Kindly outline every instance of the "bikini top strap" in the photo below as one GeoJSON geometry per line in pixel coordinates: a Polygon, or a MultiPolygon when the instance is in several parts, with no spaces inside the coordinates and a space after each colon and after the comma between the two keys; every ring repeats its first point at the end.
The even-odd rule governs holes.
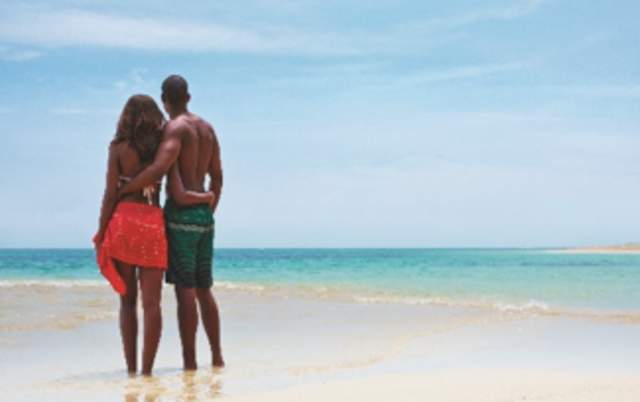
{"type": "MultiPolygon", "coordinates": [[[[126,182],[130,182],[132,179],[131,177],[120,175],[119,178],[119,180],[126,182]]],[[[160,184],[162,183],[162,179],[160,179],[155,183],[160,184]]]]}

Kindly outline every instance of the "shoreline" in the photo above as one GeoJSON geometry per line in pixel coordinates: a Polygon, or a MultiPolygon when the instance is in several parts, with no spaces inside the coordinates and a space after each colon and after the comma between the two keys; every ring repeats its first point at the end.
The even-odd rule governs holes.
{"type": "MultiPolygon", "coordinates": [[[[594,319],[599,321],[640,323],[640,310],[629,308],[582,307],[530,299],[515,300],[465,296],[457,297],[433,295],[405,294],[401,292],[372,290],[364,288],[334,287],[322,284],[314,285],[275,284],[236,282],[219,280],[214,284],[214,294],[233,294],[259,297],[284,298],[364,305],[396,305],[475,310],[495,313],[510,317],[528,317],[533,316],[594,319]]],[[[0,297],[0,301],[10,308],[24,309],[24,314],[37,316],[38,304],[26,305],[22,301],[34,292],[46,295],[51,303],[64,297],[65,293],[73,292],[92,310],[81,313],[64,310],[72,315],[63,316],[60,309],[38,319],[38,328],[46,328],[44,324],[55,319],[54,327],[72,327],[83,322],[115,317],[117,313],[113,298],[114,294],[105,279],[26,279],[0,280],[0,289],[16,292],[17,300],[8,299],[4,300],[0,297]],[[108,305],[112,305],[111,310],[103,309],[108,305]]],[[[173,294],[170,285],[164,284],[163,299],[173,300],[173,294]]],[[[14,328],[5,321],[0,321],[0,331],[14,328]]],[[[28,330],[30,326],[22,323],[22,327],[28,330]]]]}

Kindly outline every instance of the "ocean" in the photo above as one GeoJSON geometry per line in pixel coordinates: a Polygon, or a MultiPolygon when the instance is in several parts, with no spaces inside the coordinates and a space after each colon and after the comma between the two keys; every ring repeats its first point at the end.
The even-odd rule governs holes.
{"type": "MultiPolygon", "coordinates": [[[[540,249],[216,249],[214,270],[215,286],[257,292],[276,292],[344,299],[365,303],[398,303],[488,307],[505,311],[516,310],[594,314],[628,314],[640,316],[640,255],[604,254],[569,254],[540,249]]],[[[35,286],[47,286],[77,288],[106,285],[99,272],[91,249],[2,249],[0,253],[0,288],[35,286]]]]}
{"type": "MultiPolygon", "coordinates": [[[[119,299],[97,270],[93,250],[4,250],[0,252],[0,385],[10,401],[131,401],[224,400],[261,401],[304,400],[315,395],[317,400],[391,400],[414,394],[438,400],[541,400],[592,401],[599,400],[636,401],[640,386],[640,255],[606,254],[566,254],[555,250],[509,249],[216,249],[214,293],[220,310],[223,348],[227,369],[211,369],[210,346],[201,325],[197,337],[198,371],[183,373],[176,299],[169,285],[162,292],[162,335],[152,377],[131,377],[126,374],[118,323],[119,299]],[[351,397],[353,390],[373,390],[365,397],[351,397]],[[438,393],[437,386],[444,382],[450,387],[438,393]],[[317,388],[306,390],[307,384],[317,384],[317,388]]],[[[138,296],[139,346],[144,333],[144,313],[138,296]]]]}

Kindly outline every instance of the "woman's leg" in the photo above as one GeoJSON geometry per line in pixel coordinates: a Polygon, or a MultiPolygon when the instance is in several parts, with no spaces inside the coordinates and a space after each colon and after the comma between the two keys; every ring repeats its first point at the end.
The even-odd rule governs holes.
{"type": "Polygon", "coordinates": [[[116,267],[127,287],[127,293],[120,297],[120,327],[128,373],[132,374],[137,371],[137,363],[136,359],[137,347],[137,289],[136,272],[135,267],[118,261],[116,261],[116,267]]]}
{"type": "Polygon", "coordinates": [[[144,313],[144,341],[142,361],[142,374],[146,375],[150,375],[152,370],[160,338],[162,326],[162,321],[160,304],[161,296],[162,283],[164,271],[156,268],[140,268],[140,281],[142,293],[142,301],[144,313]]]}

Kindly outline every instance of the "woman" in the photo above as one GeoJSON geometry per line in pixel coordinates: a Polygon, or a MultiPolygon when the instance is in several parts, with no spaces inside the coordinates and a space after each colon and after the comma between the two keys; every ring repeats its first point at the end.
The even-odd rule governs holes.
{"type": "MultiPolygon", "coordinates": [[[[119,120],[115,137],[110,144],[109,151],[106,188],[103,198],[98,231],[94,238],[100,270],[120,296],[120,327],[128,372],[132,374],[137,372],[137,277],[139,278],[144,314],[144,344],[142,356],[142,373],[150,376],[159,342],[162,322],[161,318],[160,303],[163,274],[167,266],[167,246],[163,214],[159,204],[160,182],[148,187],[138,194],[128,194],[118,201],[117,196],[118,185],[123,181],[129,180],[153,161],[157,149],[162,139],[164,117],[152,98],[146,95],[133,95],[126,103],[119,120]]],[[[173,195],[186,205],[209,203],[213,201],[213,193],[185,192],[177,169],[172,169],[170,179],[173,195]]]]}

